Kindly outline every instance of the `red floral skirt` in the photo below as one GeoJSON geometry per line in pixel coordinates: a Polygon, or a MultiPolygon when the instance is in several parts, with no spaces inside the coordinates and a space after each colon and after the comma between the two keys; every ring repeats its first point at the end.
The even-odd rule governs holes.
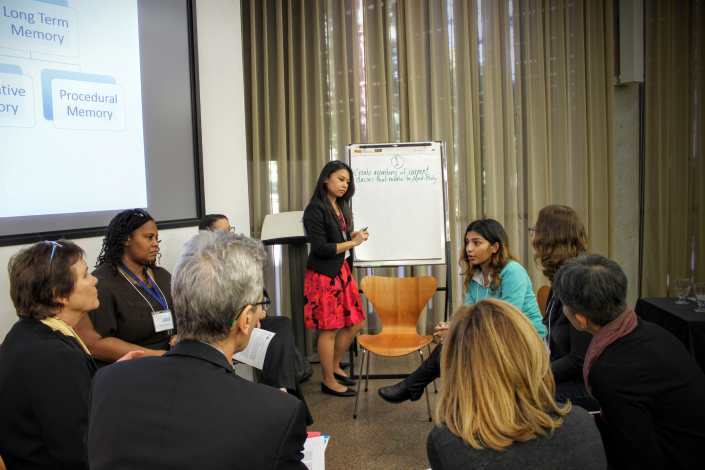
{"type": "Polygon", "coordinates": [[[357,324],[365,319],[365,315],[362,309],[360,297],[356,283],[353,277],[347,261],[345,261],[339,275],[332,279],[309,268],[306,272],[304,291],[304,314],[306,329],[336,329],[357,324]]]}

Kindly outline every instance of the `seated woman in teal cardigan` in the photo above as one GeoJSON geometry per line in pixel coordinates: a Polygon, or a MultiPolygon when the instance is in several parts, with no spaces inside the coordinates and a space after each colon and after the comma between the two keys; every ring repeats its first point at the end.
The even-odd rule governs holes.
{"type": "MultiPolygon", "coordinates": [[[[500,223],[492,219],[481,219],[473,222],[467,227],[464,238],[465,248],[460,258],[465,296],[465,304],[472,305],[478,301],[488,298],[498,299],[510,303],[527,316],[542,339],[546,335],[546,331],[529,276],[526,271],[517,261],[511,250],[507,234],[500,223]]],[[[435,328],[441,342],[419,368],[403,381],[395,385],[379,388],[378,393],[383,399],[391,403],[399,403],[409,400],[414,401],[420,399],[426,386],[440,376],[440,355],[447,324],[442,322],[435,328]]]]}

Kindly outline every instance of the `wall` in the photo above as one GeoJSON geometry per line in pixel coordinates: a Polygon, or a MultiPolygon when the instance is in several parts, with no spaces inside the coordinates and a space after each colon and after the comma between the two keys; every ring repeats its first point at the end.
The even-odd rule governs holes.
{"type": "Polygon", "coordinates": [[[611,190],[613,205],[611,217],[612,236],[610,246],[610,257],[622,266],[628,280],[628,292],[627,301],[633,308],[638,297],[639,228],[639,84],[614,86],[614,178],[611,190]]]}
{"type": "MultiPolygon", "coordinates": [[[[240,7],[240,0],[202,0],[197,2],[197,19],[203,154],[206,211],[227,214],[233,226],[249,235],[249,212],[244,101],[240,7]]],[[[0,247],[0,342],[17,319],[9,294],[9,279],[5,273],[10,257],[23,246],[0,247]]],[[[160,231],[162,259],[160,265],[171,271],[179,258],[184,244],[197,230],[193,227],[160,231]]],[[[103,238],[88,238],[75,240],[86,251],[88,265],[94,264],[100,250],[103,238]]]]}

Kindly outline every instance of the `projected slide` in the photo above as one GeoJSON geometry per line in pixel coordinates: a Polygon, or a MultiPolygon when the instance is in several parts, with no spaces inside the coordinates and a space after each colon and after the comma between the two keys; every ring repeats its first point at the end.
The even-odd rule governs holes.
{"type": "Polygon", "coordinates": [[[113,210],[148,206],[145,170],[137,0],[104,1],[88,0],[0,0],[0,217],[11,217],[113,210]]]}

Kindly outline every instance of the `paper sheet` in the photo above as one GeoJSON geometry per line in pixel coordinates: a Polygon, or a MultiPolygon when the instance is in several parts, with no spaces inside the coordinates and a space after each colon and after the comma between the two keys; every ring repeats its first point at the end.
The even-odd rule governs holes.
{"type": "Polygon", "coordinates": [[[352,204],[356,229],[367,227],[371,237],[355,249],[355,261],[432,260],[442,258],[445,246],[443,177],[438,155],[399,152],[399,154],[363,155],[353,155],[351,161],[355,175],[356,192],[352,204]]]}
{"type": "Polygon", "coordinates": [[[269,345],[275,333],[257,328],[252,331],[249,343],[247,348],[233,355],[233,359],[256,368],[262,370],[266,352],[269,345]]]}
{"type": "Polygon", "coordinates": [[[303,462],[309,470],[325,470],[325,450],[327,446],[327,436],[319,436],[317,437],[309,438],[305,441],[304,448],[304,455],[303,462]]]}

